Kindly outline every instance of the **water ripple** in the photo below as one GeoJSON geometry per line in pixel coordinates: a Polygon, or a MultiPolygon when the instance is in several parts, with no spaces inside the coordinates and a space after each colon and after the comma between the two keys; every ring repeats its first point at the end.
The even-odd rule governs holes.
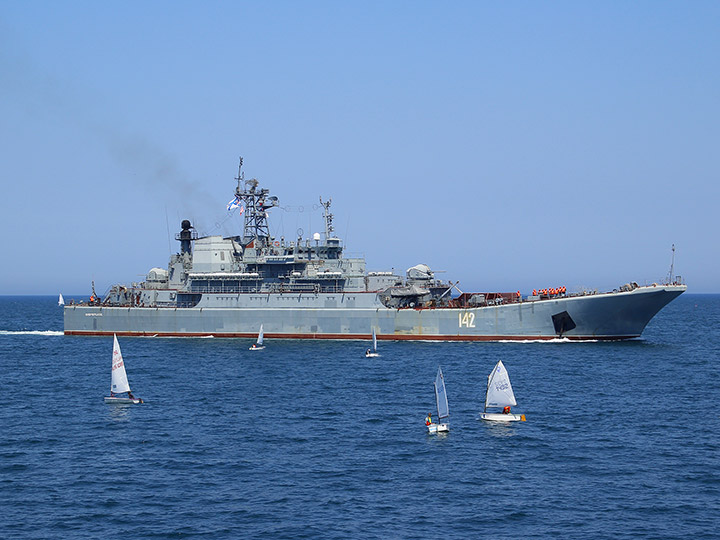
{"type": "Polygon", "coordinates": [[[101,538],[111,535],[138,538],[424,538],[437,534],[450,538],[712,538],[720,527],[720,475],[717,471],[720,420],[715,412],[720,388],[720,338],[707,321],[720,321],[720,296],[685,296],[670,304],[650,323],[642,339],[629,342],[427,343],[423,344],[382,342],[382,360],[364,358],[365,342],[270,341],[261,358],[246,351],[251,340],[211,339],[124,339],[122,346],[133,391],[147,402],[141,406],[107,406],[101,399],[108,389],[112,339],[62,337],[62,317],[54,298],[0,301],[0,391],[4,397],[0,415],[0,538],[101,538]],[[515,410],[526,414],[527,422],[501,425],[480,421],[487,373],[499,358],[507,365],[519,403],[515,410]],[[434,408],[432,382],[439,363],[443,366],[450,403],[450,434],[428,436],[422,418],[434,408]]]}

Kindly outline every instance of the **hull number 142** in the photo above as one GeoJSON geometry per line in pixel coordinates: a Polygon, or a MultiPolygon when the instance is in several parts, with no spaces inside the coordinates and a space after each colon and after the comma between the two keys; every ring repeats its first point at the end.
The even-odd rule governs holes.
{"type": "Polygon", "coordinates": [[[472,312],[466,312],[464,313],[458,313],[458,320],[460,328],[464,327],[469,328],[475,328],[475,322],[474,324],[475,314],[472,312]]]}

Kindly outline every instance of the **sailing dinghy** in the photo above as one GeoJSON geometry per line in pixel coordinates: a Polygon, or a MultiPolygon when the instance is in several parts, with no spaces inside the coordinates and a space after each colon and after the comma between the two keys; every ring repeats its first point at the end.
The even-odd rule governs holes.
{"type": "Polygon", "coordinates": [[[488,378],[486,393],[485,406],[483,411],[480,416],[483,420],[500,422],[521,421],[526,421],[525,414],[514,414],[510,412],[510,407],[517,405],[512,388],[507,370],[501,361],[498,361],[488,378]],[[502,412],[487,412],[488,408],[495,409],[502,409],[502,412]]]}
{"type": "Polygon", "coordinates": [[[132,395],[128,381],[123,359],[118,341],[114,333],[114,340],[112,360],[111,381],[111,389],[110,396],[104,398],[105,403],[114,404],[136,404],[143,403],[143,399],[136,398],[132,395]],[[127,393],[127,396],[118,396],[115,394],[127,393]]]}
{"type": "Polygon", "coordinates": [[[366,358],[375,357],[379,357],[380,355],[377,351],[377,340],[376,331],[374,327],[373,326],[372,333],[372,339],[373,345],[372,349],[367,349],[366,354],[365,353],[366,358]]]}
{"type": "Polygon", "coordinates": [[[64,299],[61,293],[60,292],[58,300],[58,304],[59,306],[63,306],[65,304],[64,299]]]}
{"type": "Polygon", "coordinates": [[[426,424],[429,434],[447,432],[449,431],[448,423],[442,423],[442,420],[449,417],[449,410],[443,374],[440,367],[439,368],[434,383],[438,423],[433,423],[428,414],[428,419],[426,420],[426,424]]]}
{"type": "Polygon", "coordinates": [[[265,348],[263,344],[264,339],[263,326],[261,323],[257,341],[257,342],[252,345],[249,350],[254,351],[261,350],[265,348]]]}

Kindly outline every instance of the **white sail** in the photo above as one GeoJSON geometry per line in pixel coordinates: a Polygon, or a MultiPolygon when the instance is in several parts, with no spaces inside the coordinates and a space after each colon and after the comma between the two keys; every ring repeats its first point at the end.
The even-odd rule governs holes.
{"type": "Polygon", "coordinates": [[[373,326],[372,332],[373,350],[373,351],[377,351],[377,340],[375,328],[373,326]]]}
{"type": "Polygon", "coordinates": [[[258,337],[257,340],[257,345],[262,347],[264,338],[263,329],[263,325],[261,324],[258,337]]]}
{"type": "Polygon", "coordinates": [[[61,306],[65,304],[64,299],[62,295],[63,294],[59,294],[58,305],[61,306]]]}
{"type": "Polygon", "coordinates": [[[490,407],[498,407],[513,406],[517,405],[512,388],[508,373],[502,362],[498,361],[492,372],[488,377],[488,383],[485,404],[485,408],[490,407]]]}
{"type": "Polygon", "coordinates": [[[443,374],[439,366],[434,384],[435,388],[436,401],[438,417],[441,420],[449,416],[449,409],[445,386],[443,374]]]}
{"type": "Polygon", "coordinates": [[[118,341],[116,335],[114,335],[114,342],[112,360],[111,385],[111,393],[116,393],[129,392],[130,390],[123,359],[118,341]]]}

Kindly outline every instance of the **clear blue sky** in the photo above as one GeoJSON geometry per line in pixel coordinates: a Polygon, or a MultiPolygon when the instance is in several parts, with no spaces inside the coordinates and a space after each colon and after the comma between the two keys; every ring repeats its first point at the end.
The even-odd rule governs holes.
{"type": "Polygon", "coordinates": [[[232,234],[239,231],[239,218],[227,219],[225,205],[233,194],[238,156],[244,156],[246,177],[256,177],[288,208],[271,212],[271,231],[290,238],[300,226],[309,234],[321,228],[317,196],[332,197],[337,229],[349,252],[366,254],[369,270],[402,270],[423,261],[465,290],[526,292],[542,285],[610,289],[632,280],[643,283],[661,280],[669,270],[672,244],[676,244],[675,270],[687,280],[691,292],[720,292],[720,30],[720,2],[399,2],[93,2],[3,1],[0,5],[0,151],[2,158],[0,294],[87,294],[92,279],[101,294],[113,283],[137,281],[153,266],[165,267],[181,220],[189,217],[201,233],[232,234]]]}

